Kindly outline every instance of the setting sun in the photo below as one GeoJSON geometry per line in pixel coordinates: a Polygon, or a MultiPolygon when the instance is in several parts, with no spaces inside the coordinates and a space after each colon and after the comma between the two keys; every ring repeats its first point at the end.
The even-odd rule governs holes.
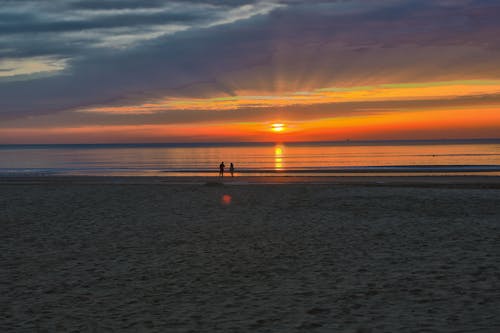
{"type": "Polygon", "coordinates": [[[284,131],[285,127],[286,126],[282,123],[275,123],[271,125],[271,128],[273,132],[280,132],[284,131]]]}

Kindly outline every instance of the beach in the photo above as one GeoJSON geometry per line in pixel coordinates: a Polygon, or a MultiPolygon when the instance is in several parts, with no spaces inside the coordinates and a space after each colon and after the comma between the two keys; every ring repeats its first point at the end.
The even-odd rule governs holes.
{"type": "Polygon", "coordinates": [[[221,182],[216,178],[106,177],[8,177],[0,179],[0,256],[0,332],[114,332],[500,332],[500,177],[246,177],[221,182]]]}

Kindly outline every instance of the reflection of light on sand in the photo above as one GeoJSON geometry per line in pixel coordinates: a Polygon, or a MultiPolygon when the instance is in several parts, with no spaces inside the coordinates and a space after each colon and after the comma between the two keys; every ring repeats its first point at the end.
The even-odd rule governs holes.
{"type": "Polygon", "coordinates": [[[224,205],[229,205],[231,203],[232,197],[230,195],[226,194],[224,194],[221,199],[221,203],[224,205]]]}
{"type": "Polygon", "coordinates": [[[276,145],[274,151],[274,160],[275,164],[274,169],[280,171],[278,170],[283,170],[283,146],[281,145],[276,145]]]}

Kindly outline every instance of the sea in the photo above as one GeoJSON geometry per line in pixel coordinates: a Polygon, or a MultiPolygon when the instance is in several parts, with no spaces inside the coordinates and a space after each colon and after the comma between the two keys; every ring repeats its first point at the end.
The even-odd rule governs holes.
{"type": "Polygon", "coordinates": [[[500,175],[500,138],[486,140],[440,140],[418,141],[340,141],[330,142],[262,143],[167,143],[145,144],[62,144],[0,145],[0,177],[39,176],[203,176],[218,175],[219,165],[223,161],[228,170],[231,162],[235,167],[235,175],[256,176],[278,176],[374,175],[500,175]]]}

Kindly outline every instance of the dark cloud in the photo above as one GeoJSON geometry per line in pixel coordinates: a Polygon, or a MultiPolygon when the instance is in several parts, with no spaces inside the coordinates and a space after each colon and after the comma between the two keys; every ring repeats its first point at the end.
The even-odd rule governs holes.
{"type": "Polygon", "coordinates": [[[70,4],[71,7],[75,9],[107,10],[114,9],[130,9],[153,8],[158,8],[164,5],[165,1],[161,0],[143,0],[139,1],[135,0],[82,0],[70,4]]]}
{"type": "Polygon", "coordinates": [[[158,8],[163,6],[167,3],[195,4],[202,5],[209,5],[220,6],[237,7],[242,5],[254,3],[254,0],[180,0],[176,1],[154,0],[143,0],[139,1],[135,0],[82,0],[70,4],[71,8],[80,9],[105,10],[110,9],[130,9],[153,8],[158,8]]]}
{"type": "Polygon", "coordinates": [[[12,23],[0,23],[0,35],[9,34],[32,33],[43,33],[50,32],[52,33],[82,31],[96,29],[102,29],[124,27],[129,28],[135,26],[153,25],[194,21],[202,17],[195,13],[156,13],[154,14],[127,14],[110,17],[101,17],[83,20],[63,20],[56,22],[35,22],[29,23],[13,20],[12,23]]]}
{"type": "Polygon", "coordinates": [[[81,57],[94,52],[94,48],[121,48],[135,46],[142,41],[170,34],[180,30],[202,28],[223,23],[232,15],[245,14],[245,11],[252,11],[266,5],[253,1],[150,1],[109,0],[95,1],[91,0],[73,1],[52,0],[22,1],[0,0],[0,57],[27,57],[37,55],[67,56],[71,55],[81,57]]]}

